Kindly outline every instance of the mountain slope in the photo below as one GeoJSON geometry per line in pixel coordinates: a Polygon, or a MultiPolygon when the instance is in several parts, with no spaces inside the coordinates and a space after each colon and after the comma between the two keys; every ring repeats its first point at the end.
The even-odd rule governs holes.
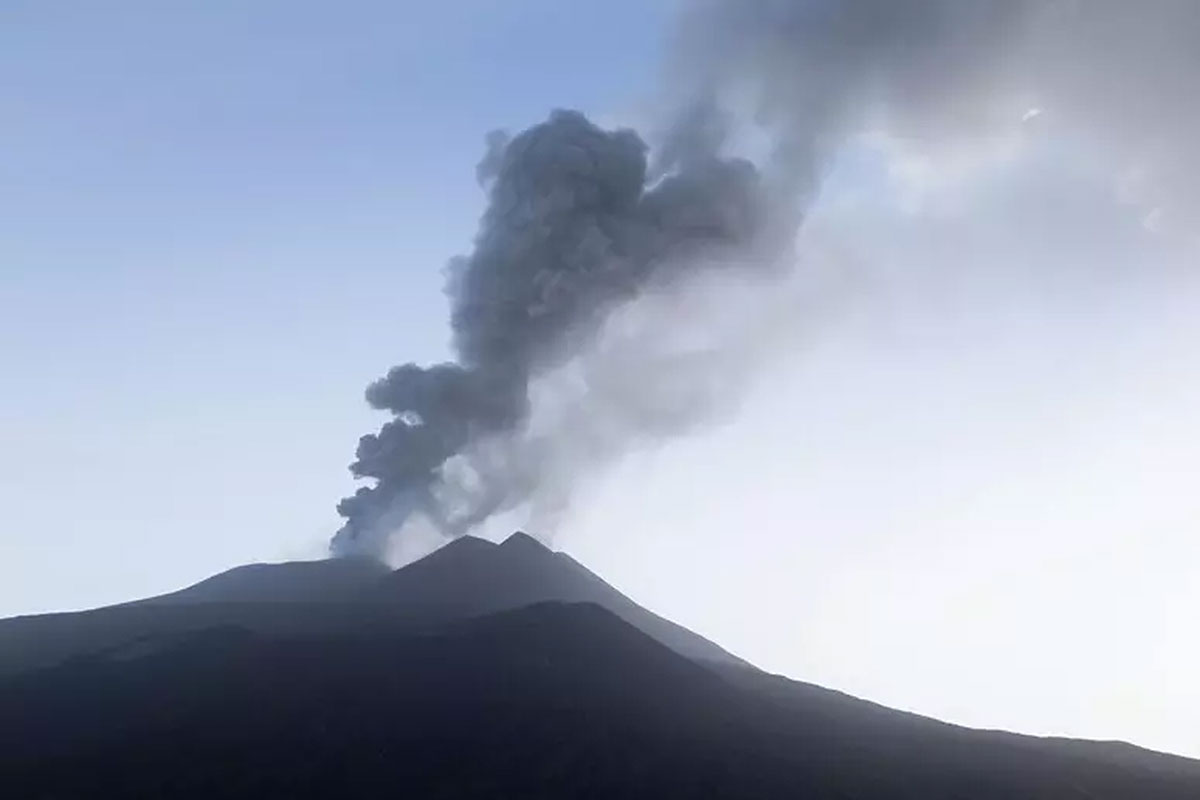
{"type": "Polygon", "coordinates": [[[711,669],[681,656],[596,605],[540,604],[505,613],[454,622],[432,631],[294,638],[266,637],[231,628],[187,635],[155,651],[88,657],[0,683],[0,784],[12,797],[158,797],[293,798],[326,797],[777,797],[940,800],[1193,800],[1200,795],[1200,773],[1195,762],[1164,757],[1107,760],[1105,744],[1063,749],[1058,742],[956,728],[748,670],[711,669]]]}
{"type": "Polygon", "coordinates": [[[175,592],[128,603],[86,611],[25,616],[0,621],[0,677],[54,665],[72,656],[111,649],[125,644],[217,626],[236,625],[255,631],[293,634],[344,629],[371,617],[356,605],[369,588],[391,572],[386,566],[363,558],[275,564],[252,564],[235,568],[175,592]]]}
{"type": "Polygon", "coordinates": [[[353,600],[361,596],[365,589],[390,573],[389,568],[380,562],[367,558],[342,558],[317,561],[299,561],[276,564],[250,564],[237,567],[175,592],[146,599],[138,602],[148,604],[244,603],[262,602],[284,603],[297,602],[332,602],[353,600]]]}
{"type": "Polygon", "coordinates": [[[420,560],[393,572],[375,561],[352,559],[249,565],[232,569],[179,591],[141,601],[76,613],[38,615],[0,621],[0,677],[55,664],[73,655],[104,650],[132,642],[215,626],[236,625],[258,632],[292,635],[329,633],[382,623],[426,626],[460,618],[483,615],[545,601],[595,602],[688,657],[740,665],[746,664],[705,639],[638,606],[567,555],[555,553],[521,532],[499,545],[473,537],[461,537],[420,560]]]}
{"type": "Polygon", "coordinates": [[[373,797],[386,793],[442,797],[825,797],[846,800],[1040,798],[1048,800],[1179,800],[1200,798],[1200,764],[1119,744],[1045,739],[959,728],[755,670],[691,631],[642,609],[571,558],[518,533],[501,544],[465,537],[394,573],[368,562],[328,561],[242,567],[171,594],[106,609],[0,621],[0,794],[23,797],[373,797]]]}
{"type": "Polygon", "coordinates": [[[435,620],[478,616],[549,601],[574,603],[587,602],[602,606],[637,628],[689,658],[748,666],[747,664],[706,639],[639,606],[567,555],[553,552],[527,534],[517,532],[500,544],[466,536],[388,576],[371,590],[377,600],[420,618],[435,620]]]}

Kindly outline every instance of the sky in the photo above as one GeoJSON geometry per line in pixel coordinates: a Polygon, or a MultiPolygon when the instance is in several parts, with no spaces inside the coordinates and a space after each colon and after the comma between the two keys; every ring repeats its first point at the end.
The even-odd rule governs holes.
{"type": "MultiPolygon", "coordinates": [[[[837,153],[799,240],[798,289],[767,308],[784,321],[740,407],[691,438],[641,448],[586,484],[551,539],[635,599],[770,670],[953,722],[1032,733],[1113,738],[1200,757],[1200,645],[1196,641],[1200,578],[1200,443],[1196,243],[1099,151],[1080,145],[1047,108],[1019,109],[1003,135],[939,150],[879,135],[854,138],[837,153]]],[[[36,2],[8,2],[0,12],[0,319],[0,357],[9,379],[0,399],[0,616],[92,607],[174,589],[243,562],[320,557],[338,521],[333,504],[354,488],[346,468],[358,437],[381,422],[362,400],[362,388],[396,362],[441,360],[449,354],[442,264],[468,249],[484,201],[474,173],[488,130],[529,126],[555,107],[579,107],[604,124],[638,124],[652,115],[673,10],[670,3],[461,2],[432,4],[269,2],[154,3],[117,0],[63,13],[36,2]]],[[[502,537],[508,519],[482,533],[502,537]]]]}
{"type": "Polygon", "coordinates": [[[617,109],[652,72],[662,26],[640,3],[571,11],[549,0],[505,10],[487,1],[396,8],[390,3],[286,3],[111,3],[61,14],[38,3],[6,3],[0,15],[4,84],[0,89],[0,270],[0,353],[13,378],[3,396],[2,499],[5,510],[0,615],[84,606],[156,591],[245,560],[319,555],[338,523],[333,504],[354,488],[347,470],[357,437],[378,423],[362,399],[362,389],[398,359],[437,360],[448,354],[441,265],[468,246],[483,199],[474,172],[488,130],[531,124],[557,104],[617,109]],[[268,450],[290,461],[294,469],[267,472],[254,454],[268,450]],[[579,25],[590,31],[583,43],[565,35],[579,25]]]}

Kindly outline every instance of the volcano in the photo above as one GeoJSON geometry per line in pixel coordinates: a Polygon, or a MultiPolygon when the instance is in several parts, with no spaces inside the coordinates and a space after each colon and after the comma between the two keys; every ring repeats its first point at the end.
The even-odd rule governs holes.
{"type": "Polygon", "coordinates": [[[544,602],[595,603],[684,656],[719,663],[749,665],[708,640],[637,605],[565,553],[554,552],[525,533],[517,532],[500,544],[470,536],[458,538],[424,558],[394,571],[374,560],[356,557],[240,566],[173,593],[115,606],[76,613],[39,615],[0,621],[0,677],[55,664],[71,656],[141,642],[145,647],[161,636],[172,640],[185,632],[232,625],[266,635],[310,635],[359,631],[365,635],[377,628],[417,630],[459,619],[486,615],[544,602]]]}
{"type": "Polygon", "coordinates": [[[95,611],[0,620],[0,787],[11,797],[632,797],[782,797],[878,799],[1062,798],[1168,800],[1200,797],[1200,763],[1116,743],[1045,739],[961,728],[762,672],[713,643],[639,606],[572,559],[518,533],[500,544],[466,536],[396,572],[368,561],[338,560],[241,567],[168,595],[95,611]]]}

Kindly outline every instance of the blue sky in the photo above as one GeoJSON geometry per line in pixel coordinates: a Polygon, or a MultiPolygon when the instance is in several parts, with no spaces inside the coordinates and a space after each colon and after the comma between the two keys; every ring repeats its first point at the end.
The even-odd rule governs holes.
{"type": "Polygon", "coordinates": [[[656,4],[633,2],[580,6],[545,0],[518,3],[230,2],[167,4],[147,1],[78,5],[69,13],[43,3],[6,3],[0,17],[0,277],[0,354],[10,379],[0,399],[0,504],[5,532],[0,570],[0,615],[84,606],[163,589],[239,561],[317,552],[336,521],[332,504],[352,486],[346,468],[357,437],[377,423],[361,402],[361,389],[394,362],[444,357],[446,342],[440,266],[468,246],[483,201],[473,174],[488,129],[529,125],[557,105],[613,111],[635,99],[655,72],[665,15],[656,4]]]}

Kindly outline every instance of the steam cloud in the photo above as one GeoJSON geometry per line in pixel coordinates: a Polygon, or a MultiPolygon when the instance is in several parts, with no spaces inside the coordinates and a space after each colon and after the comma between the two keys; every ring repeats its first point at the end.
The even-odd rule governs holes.
{"type": "Polygon", "coordinates": [[[773,287],[793,268],[795,234],[833,156],[856,136],[879,132],[914,147],[942,148],[1001,134],[1043,112],[1067,134],[1082,133],[1131,179],[1145,207],[1194,219],[1200,108],[1189,82],[1200,67],[1200,4],[1182,0],[1129,3],[1107,0],[699,0],[685,12],[667,80],[670,115],[661,129],[654,157],[636,132],[603,130],[575,111],[555,111],[548,120],[512,137],[493,133],[478,172],[489,199],[471,254],[450,262],[447,288],[457,360],[449,364],[397,366],[365,392],[370,405],[393,415],[378,433],[361,438],[351,471],[372,482],[338,504],[346,523],[333,539],[332,552],[381,554],[416,513],[452,537],[501,511],[530,504],[552,513],[567,500],[580,465],[606,462],[639,440],[682,434],[728,407],[748,378],[761,323],[752,312],[689,327],[674,311],[699,286],[709,301],[735,286],[773,287]]]}

